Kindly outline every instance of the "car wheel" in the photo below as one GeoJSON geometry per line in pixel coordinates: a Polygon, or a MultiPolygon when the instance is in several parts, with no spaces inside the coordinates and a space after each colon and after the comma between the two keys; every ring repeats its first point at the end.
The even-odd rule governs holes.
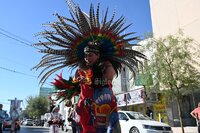
{"type": "Polygon", "coordinates": [[[140,133],[137,127],[132,127],[129,132],[130,133],[140,133]]]}

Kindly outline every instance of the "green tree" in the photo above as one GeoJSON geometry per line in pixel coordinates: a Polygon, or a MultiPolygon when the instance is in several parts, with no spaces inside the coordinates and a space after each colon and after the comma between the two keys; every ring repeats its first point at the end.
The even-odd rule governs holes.
{"type": "Polygon", "coordinates": [[[150,60],[148,64],[151,67],[147,67],[149,72],[149,69],[153,75],[153,77],[154,85],[162,90],[163,90],[168,93],[168,96],[170,96],[169,100],[173,100],[176,101],[179,115],[180,123],[180,124],[182,128],[182,132],[184,133],[183,123],[182,118],[182,109],[180,105],[182,97],[186,91],[188,93],[194,92],[195,89],[198,88],[200,75],[196,68],[195,69],[194,64],[199,66],[198,62],[192,59],[192,55],[190,48],[194,42],[191,38],[186,37],[180,32],[176,35],[170,35],[164,38],[160,38],[158,39],[152,38],[144,48],[143,46],[143,51],[152,51],[150,55],[150,60]]]}
{"type": "Polygon", "coordinates": [[[30,118],[40,118],[40,116],[44,114],[48,111],[49,103],[48,99],[46,97],[42,96],[29,96],[28,98],[27,96],[26,102],[27,100],[27,104],[26,111],[27,113],[30,118]]]}

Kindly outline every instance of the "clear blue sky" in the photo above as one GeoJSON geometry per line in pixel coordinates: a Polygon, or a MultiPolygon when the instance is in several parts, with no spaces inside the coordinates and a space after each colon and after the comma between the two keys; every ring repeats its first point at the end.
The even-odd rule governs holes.
{"type": "MultiPolygon", "coordinates": [[[[37,77],[40,71],[31,70],[40,60],[42,54],[38,53],[36,49],[25,44],[24,43],[32,44],[38,42],[38,39],[34,35],[39,32],[43,30],[42,24],[53,21],[57,18],[52,15],[54,13],[58,13],[65,16],[69,16],[69,9],[65,0],[2,0],[0,3],[0,103],[4,103],[4,109],[8,111],[10,102],[7,100],[16,98],[24,101],[22,105],[23,109],[26,105],[25,99],[29,96],[34,96],[39,94],[39,89],[40,87],[38,83],[39,81],[37,77]],[[24,42],[20,42],[10,38],[12,37],[24,42]],[[5,36],[9,34],[9,37],[5,36]],[[19,37],[13,36],[15,35],[19,37]]],[[[114,11],[116,11],[116,19],[122,15],[126,16],[127,24],[133,23],[127,32],[133,31],[137,32],[136,36],[137,35],[142,37],[146,32],[152,32],[150,12],[149,5],[149,0],[74,0],[75,3],[78,3],[81,8],[88,14],[91,2],[96,6],[100,1],[100,9],[105,11],[106,8],[109,7],[109,15],[111,16],[114,11]]],[[[70,73],[66,70],[62,71],[67,79],[70,73]]],[[[48,84],[44,84],[45,87],[51,87],[48,84]]]]}

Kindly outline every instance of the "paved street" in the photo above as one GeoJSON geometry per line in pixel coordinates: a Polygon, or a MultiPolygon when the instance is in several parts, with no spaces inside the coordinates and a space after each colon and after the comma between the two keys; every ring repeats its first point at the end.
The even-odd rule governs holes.
{"type": "MultiPolygon", "coordinates": [[[[184,127],[185,133],[197,133],[198,131],[197,132],[197,127],[184,127]]],[[[182,133],[182,131],[180,127],[172,127],[173,133],[182,133]]],[[[72,133],[70,129],[67,133],[71,133],[72,133]]],[[[67,132],[59,132],[61,133],[65,133],[67,132]]]]}
{"type": "MultiPolygon", "coordinates": [[[[17,130],[17,133],[49,133],[49,128],[40,127],[32,126],[21,126],[21,128],[18,132],[17,130]]],[[[10,129],[5,129],[7,130],[3,131],[3,133],[10,133],[10,129]]],[[[67,130],[69,131],[66,133],[72,133],[71,130],[67,130]]],[[[67,132],[61,131],[58,133],[65,133],[67,132]]]]}
{"type": "Polygon", "coordinates": [[[67,132],[63,131],[60,130],[59,133],[72,133],[72,130],[70,128],[67,132]]]}
{"type": "MultiPolygon", "coordinates": [[[[197,133],[198,131],[197,132],[197,127],[184,127],[184,129],[185,133],[197,133]]],[[[182,131],[180,127],[172,127],[173,133],[182,133],[182,131]]],[[[69,131],[67,133],[73,133],[70,131],[72,130],[67,130],[69,131]]],[[[66,133],[66,132],[61,131],[60,133],[66,133]]]]}
{"type": "MultiPolygon", "coordinates": [[[[18,132],[17,130],[17,133],[49,133],[49,128],[40,127],[32,126],[21,126],[21,128],[18,132]]],[[[197,133],[197,127],[184,127],[185,133],[197,133]]],[[[172,127],[173,133],[182,133],[182,131],[180,127],[172,127]]],[[[69,132],[61,131],[61,129],[59,133],[72,133],[71,129],[69,130],[67,131],[69,132]]],[[[8,129],[3,132],[4,133],[10,133],[10,130],[8,129]]]]}
{"type": "MultiPolygon", "coordinates": [[[[197,133],[198,131],[197,132],[197,127],[184,127],[184,129],[185,133],[197,133]]],[[[182,133],[182,131],[180,127],[172,127],[173,133],[182,133]]],[[[67,133],[68,133],[72,133],[70,129],[67,133]]],[[[60,133],[66,133],[66,132],[61,131],[60,133]]]]}
{"type": "MultiPolygon", "coordinates": [[[[21,129],[16,132],[19,133],[49,133],[49,129],[47,128],[40,127],[28,126],[21,126],[21,129]]],[[[10,133],[10,129],[6,129],[3,133],[10,133]]]]}

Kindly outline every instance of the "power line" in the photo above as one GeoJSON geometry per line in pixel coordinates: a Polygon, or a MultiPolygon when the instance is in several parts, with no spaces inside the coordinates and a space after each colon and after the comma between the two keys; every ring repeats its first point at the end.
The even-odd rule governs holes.
{"type": "Polygon", "coordinates": [[[22,38],[22,37],[16,35],[10,32],[9,32],[6,30],[2,28],[0,28],[1,31],[6,32],[6,33],[18,38],[24,41],[30,43],[28,44],[33,44],[33,43],[27,40],[22,38]]]}
{"type": "Polygon", "coordinates": [[[19,42],[23,44],[30,47],[32,47],[39,50],[39,48],[35,47],[28,41],[29,43],[25,42],[26,40],[24,41],[25,40],[18,36],[17,35],[15,35],[7,31],[6,31],[1,28],[0,28],[0,30],[2,30],[0,31],[0,34],[4,35],[5,36],[9,38],[19,42]],[[3,32],[6,32],[7,34],[3,33],[3,32]],[[15,37],[12,37],[12,36],[15,36],[15,37]],[[1,31],[3,31],[2,33],[1,31]],[[10,34],[9,36],[8,34],[10,34]],[[17,37],[17,38],[16,38],[17,37]]]}
{"type": "MultiPolygon", "coordinates": [[[[27,46],[32,47],[36,49],[41,50],[33,45],[32,44],[29,40],[28,42],[27,40],[20,37],[12,33],[7,31],[7,30],[0,28],[0,34],[1,34],[9,38],[19,42],[27,46]],[[6,33],[3,33],[4,32],[6,33]]],[[[35,76],[24,73],[9,69],[8,68],[0,67],[0,69],[1,69],[12,72],[27,76],[34,77],[38,77],[36,76],[35,76]]],[[[51,85],[49,84],[45,82],[45,83],[42,84],[46,84],[51,85]]]]}
{"type": "Polygon", "coordinates": [[[36,76],[35,76],[24,73],[13,70],[6,68],[0,66],[0,70],[1,69],[12,72],[17,73],[19,74],[28,76],[33,77],[38,77],[36,76]]]}
{"type": "Polygon", "coordinates": [[[30,69],[31,67],[27,65],[21,63],[11,59],[0,56],[0,60],[3,60],[8,61],[21,66],[26,67],[30,69]]]}
{"type": "MultiPolygon", "coordinates": [[[[13,70],[6,68],[0,66],[0,69],[6,70],[7,71],[12,72],[23,75],[31,77],[38,78],[38,76],[31,75],[24,73],[13,70]]],[[[43,84],[52,85],[50,84],[45,82],[41,83],[43,84]]]]}
{"type": "Polygon", "coordinates": [[[21,40],[20,40],[8,35],[1,32],[0,33],[1,34],[9,38],[19,42],[27,46],[34,47],[32,48],[38,49],[40,48],[35,47],[32,45],[21,40]]]}

